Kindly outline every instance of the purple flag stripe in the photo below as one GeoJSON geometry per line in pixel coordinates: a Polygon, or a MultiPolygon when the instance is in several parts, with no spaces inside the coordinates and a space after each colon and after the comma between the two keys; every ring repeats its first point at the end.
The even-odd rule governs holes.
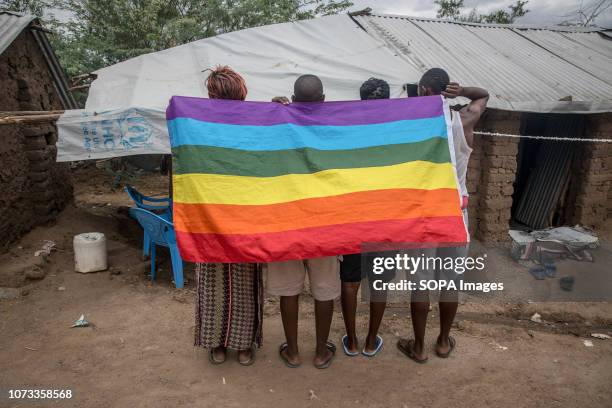
{"type": "Polygon", "coordinates": [[[240,125],[266,126],[290,123],[301,126],[323,125],[336,126],[376,124],[405,120],[430,118],[443,115],[443,105],[440,100],[441,96],[415,97],[411,98],[361,101],[345,101],[318,103],[293,103],[287,106],[277,103],[226,100],[173,96],[167,109],[166,114],[167,120],[172,120],[176,118],[190,118],[207,122],[240,125]],[[355,109],[355,104],[360,104],[359,109],[355,109]]]}

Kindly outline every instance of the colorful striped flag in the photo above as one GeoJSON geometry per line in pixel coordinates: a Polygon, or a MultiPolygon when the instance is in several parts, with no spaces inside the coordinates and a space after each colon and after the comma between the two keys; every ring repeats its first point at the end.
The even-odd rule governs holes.
{"type": "Polygon", "coordinates": [[[468,240],[462,216],[456,178],[451,158],[450,119],[448,108],[441,97],[430,97],[384,100],[313,103],[295,103],[285,106],[277,103],[216,100],[174,96],[166,112],[173,156],[173,199],[174,223],[181,256],[186,260],[196,262],[264,262],[317,257],[360,252],[361,243],[462,243],[468,240]]]}

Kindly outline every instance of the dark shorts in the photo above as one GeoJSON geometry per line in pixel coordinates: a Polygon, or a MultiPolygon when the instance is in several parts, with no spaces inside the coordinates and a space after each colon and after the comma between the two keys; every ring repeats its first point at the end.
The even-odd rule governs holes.
{"type": "Polygon", "coordinates": [[[452,267],[452,264],[449,264],[451,267],[447,269],[445,267],[449,259],[465,258],[468,255],[469,245],[458,247],[448,247],[430,248],[422,250],[415,250],[408,252],[409,256],[417,257],[422,256],[439,258],[442,262],[431,266],[428,268],[421,268],[412,273],[406,273],[406,279],[410,280],[419,284],[419,281],[428,281],[432,280],[441,281],[453,281],[456,283],[463,278],[463,273],[456,272],[452,267]]]}
{"type": "Polygon", "coordinates": [[[382,255],[377,253],[368,253],[366,254],[357,254],[343,255],[340,265],[340,278],[342,282],[359,282],[367,276],[369,282],[373,282],[375,280],[381,280],[385,282],[389,282],[395,278],[395,270],[388,270],[380,274],[375,274],[373,271],[373,258],[382,255]]]}

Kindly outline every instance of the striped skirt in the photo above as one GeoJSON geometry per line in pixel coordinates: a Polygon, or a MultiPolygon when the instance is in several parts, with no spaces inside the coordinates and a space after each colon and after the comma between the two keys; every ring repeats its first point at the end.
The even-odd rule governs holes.
{"type": "Polygon", "coordinates": [[[262,340],[263,286],[261,269],[256,263],[197,263],[196,268],[196,282],[197,288],[195,318],[195,345],[207,348],[213,348],[221,346],[237,350],[244,350],[249,348],[254,344],[260,348],[262,340]]]}

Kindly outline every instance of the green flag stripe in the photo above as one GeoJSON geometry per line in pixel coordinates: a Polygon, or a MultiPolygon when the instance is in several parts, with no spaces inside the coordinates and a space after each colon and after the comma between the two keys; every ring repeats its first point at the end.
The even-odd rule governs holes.
{"type": "Polygon", "coordinates": [[[183,145],[173,148],[173,174],[203,173],[258,177],[270,177],[288,174],[308,174],[331,169],[341,169],[385,166],[418,160],[439,163],[451,162],[447,138],[436,137],[424,141],[412,143],[376,146],[367,148],[344,150],[322,150],[307,148],[267,151],[251,151],[209,146],[183,145]]]}

